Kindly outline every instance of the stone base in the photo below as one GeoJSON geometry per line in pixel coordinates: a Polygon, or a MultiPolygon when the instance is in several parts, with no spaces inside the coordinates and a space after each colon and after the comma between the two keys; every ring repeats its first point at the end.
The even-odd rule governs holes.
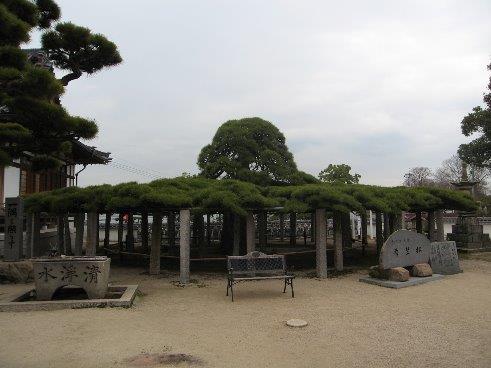
{"type": "Polygon", "coordinates": [[[378,279],[370,277],[362,277],[358,281],[370,284],[390,288],[398,289],[421,284],[442,279],[445,276],[438,274],[433,274],[432,276],[426,277],[412,277],[407,281],[403,282],[391,281],[382,279],[378,279]]]}
{"type": "MultiPolygon", "coordinates": [[[[122,307],[127,308],[131,307],[136,296],[139,285],[112,285],[108,287],[108,291],[104,299],[68,299],[45,301],[39,301],[35,300],[35,290],[32,289],[22,293],[9,302],[0,303],[0,312],[16,312],[31,311],[48,310],[71,309],[93,308],[110,307],[122,307]]],[[[66,288],[71,289],[74,294],[79,294],[83,290],[80,288],[66,288]]]]}
{"type": "Polygon", "coordinates": [[[23,260],[24,261],[0,261],[0,283],[26,283],[31,281],[34,279],[33,266],[31,262],[23,260]]]}

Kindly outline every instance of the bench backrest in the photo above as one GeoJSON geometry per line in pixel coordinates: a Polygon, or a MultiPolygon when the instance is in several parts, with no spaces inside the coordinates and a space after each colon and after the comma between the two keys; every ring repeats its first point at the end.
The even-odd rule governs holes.
{"type": "Polygon", "coordinates": [[[255,251],[243,256],[227,256],[227,265],[228,269],[233,269],[233,273],[237,275],[256,276],[261,274],[270,275],[279,275],[285,273],[286,267],[285,259],[284,255],[269,255],[256,251],[255,251]]]}

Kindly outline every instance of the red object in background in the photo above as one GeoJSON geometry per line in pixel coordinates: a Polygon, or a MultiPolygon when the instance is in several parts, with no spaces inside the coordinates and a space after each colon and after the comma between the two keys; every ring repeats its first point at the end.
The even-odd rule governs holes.
{"type": "Polygon", "coordinates": [[[124,214],[123,217],[123,222],[127,223],[128,222],[129,214],[124,214]]]}

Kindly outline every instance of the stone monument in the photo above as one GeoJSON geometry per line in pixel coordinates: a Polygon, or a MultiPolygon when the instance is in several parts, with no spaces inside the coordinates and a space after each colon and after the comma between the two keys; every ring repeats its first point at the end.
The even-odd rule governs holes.
{"type": "Polygon", "coordinates": [[[414,231],[403,230],[399,230],[388,237],[381,250],[379,260],[379,266],[383,269],[387,269],[399,267],[407,267],[422,263],[428,263],[430,256],[430,242],[427,237],[414,231]]]}
{"type": "Polygon", "coordinates": [[[458,273],[462,272],[460,268],[456,244],[454,241],[446,241],[442,242],[431,242],[430,262],[434,272],[440,274],[449,275],[458,273]]]}
{"type": "Polygon", "coordinates": [[[4,260],[7,261],[19,261],[23,255],[23,204],[21,197],[10,197],[5,199],[5,213],[4,260]]]}

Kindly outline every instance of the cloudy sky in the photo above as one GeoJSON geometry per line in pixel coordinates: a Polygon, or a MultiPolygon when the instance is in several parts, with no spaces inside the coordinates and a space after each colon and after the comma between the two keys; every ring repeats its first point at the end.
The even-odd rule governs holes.
{"type": "MultiPolygon", "coordinates": [[[[156,178],[197,172],[196,160],[201,147],[210,142],[220,124],[230,119],[257,116],[275,123],[283,133],[300,169],[315,175],[330,163],[347,163],[369,184],[398,185],[409,168],[417,166],[437,167],[467,139],[460,134],[460,120],[475,106],[481,104],[488,77],[486,66],[491,60],[491,1],[320,1],[144,0],[136,2],[109,0],[59,1],[64,21],[71,21],[105,35],[117,44],[124,61],[121,65],[72,82],[62,100],[71,113],[95,119],[101,128],[98,137],[88,143],[113,154],[114,165],[89,167],[80,177],[79,184],[114,183],[131,180],[146,181],[156,178]]],[[[30,46],[38,45],[38,36],[34,36],[30,46]]]]}

